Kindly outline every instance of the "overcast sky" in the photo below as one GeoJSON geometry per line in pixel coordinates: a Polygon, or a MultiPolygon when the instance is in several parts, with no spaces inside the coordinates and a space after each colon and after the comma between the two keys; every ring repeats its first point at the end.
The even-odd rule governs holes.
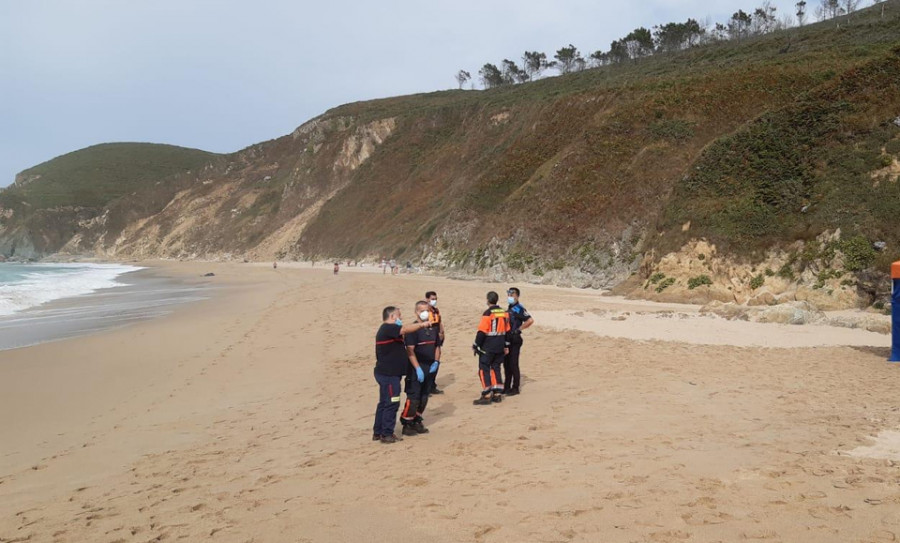
{"type": "MultiPolygon", "coordinates": [[[[637,2],[597,0],[454,0],[309,1],[297,0],[0,0],[0,187],[12,182],[17,172],[64,153],[98,143],[114,141],[141,141],[167,143],[225,153],[288,133],[303,122],[340,103],[456,87],[454,75],[461,67],[475,74],[486,61],[498,64],[504,57],[518,60],[525,49],[552,53],[571,42],[587,55],[638,27],[693,18],[725,21],[737,8],[751,9],[762,1],[647,0],[637,2]]],[[[792,12],[794,0],[778,0],[779,14],[792,12]]]]}

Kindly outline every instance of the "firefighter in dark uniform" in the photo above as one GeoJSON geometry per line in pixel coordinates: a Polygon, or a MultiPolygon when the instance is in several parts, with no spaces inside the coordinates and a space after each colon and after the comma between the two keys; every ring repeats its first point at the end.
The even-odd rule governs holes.
{"type": "Polygon", "coordinates": [[[425,293],[425,299],[429,304],[430,317],[429,319],[433,327],[437,328],[438,333],[435,356],[435,362],[438,362],[434,367],[434,372],[430,394],[443,394],[442,390],[438,389],[436,382],[436,377],[439,369],[442,352],[442,347],[444,343],[445,337],[444,327],[440,311],[437,307],[437,295],[435,291],[429,291],[425,293]]]}
{"type": "Polygon", "coordinates": [[[521,332],[533,325],[534,319],[519,301],[520,292],[518,288],[512,287],[507,290],[508,311],[510,326],[510,337],[508,353],[504,360],[504,370],[505,376],[504,393],[511,396],[519,394],[521,380],[519,366],[520,351],[523,343],[521,332]]]}
{"type": "Polygon", "coordinates": [[[402,440],[394,432],[400,401],[401,378],[407,375],[410,361],[405,348],[403,335],[413,333],[430,326],[430,323],[417,323],[403,324],[400,310],[392,305],[384,308],[382,314],[383,322],[376,334],[375,340],[376,362],[374,373],[375,379],[379,386],[379,401],[376,409],[372,440],[390,444],[402,440]]]}
{"type": "Polygon", "coordinates": [[[487,295],[488,308],[483,314],[481,318],[473,347],[473,353],[479,357],[479,373],[482,389],[480,398],[474,401],[474,405],[484,405],[502,401],[503,383],[500,374],[500,368],[505,356],[509,351],[509,318],[507,312],[497,305],[499,298],[497,292],[489,291],[487,295]]]}
{"type": "Polygon", "coordinates": [[[429,320],[430,315],[428,302],[420,301],[415,305],[416,317],[416,324],[423,326],[415,331],[406,334],[405,339],[406,350],[410,363],[410,370],[406,378],[406,389],[407,399],[401,414],[402,434],[406,436],[413,436],[430,432],[423,424],[423,417],[428,401],[432,384],[437,370],[437,363],[435,359],[435,352],[437,344],[438,330],[429,320]]]}

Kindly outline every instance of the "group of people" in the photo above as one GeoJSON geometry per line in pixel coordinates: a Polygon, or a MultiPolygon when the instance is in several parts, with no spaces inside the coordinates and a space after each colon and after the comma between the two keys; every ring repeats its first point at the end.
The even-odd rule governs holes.
{"type": "MultiPolygon", "coordinates": [[[[398,275],[401,273],[401,269],[399,265],[396,260],[392,259],[388,261],[382,258],[380,266],[382,269],[385,275],[389,268],[392,275],[398,275]]],[[[413,273],[413,266],[411,261],[407,261],[405,265],[407,275],[413,273]]]]}
{"type": "MultiPolygon", "coordinates": [[[[395,306],[385,307],[382,312],[382,321],[375,338],[376,364],[374,370],[375,379],[379,386],[379,401],[376,409],[372,440],[392,444],[403,439],[394,433],[401,402],[401,380],[406,396],[400,416],[403,436],[413,436],[428,433],[423,417],[430,395],[443,393],[437,388],[436,379],[440,367],[441,351],[445,336],[443,319],[437,306],[437,293],[429,290],[423,300],[416,302],[414,319],[404,323],[401,310],[395,306]]],[[[472,347],[473,352],[478,358],[478,373],[481,385],[481,395],[473,402],[476,406],[502,402],[504,395],[517,395],[520,391],[519,357],[522,345],[522,332],[533,324],[534,320],[519,300],[520,292],[518,288],[512,287],[507,290],[508,309],[499,306],[499,295],[493,291],[487,293],[486,302],[488,307],[481,317],[472,347]],[[500,376],[502,366],[505,380],[500,376]]]]}
{"type": "Polygon", "coordinates": [[[385,274],[389,268],[393,276],[399,274],[399,269],[395,260],[391,259],[389,262],[382,258],[381,262],[381,266],[384,274],[385,274]]]}

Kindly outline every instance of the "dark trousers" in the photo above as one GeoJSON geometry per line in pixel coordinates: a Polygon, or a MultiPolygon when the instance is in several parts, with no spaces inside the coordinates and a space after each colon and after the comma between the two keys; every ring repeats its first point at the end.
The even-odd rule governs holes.
{"type": "Polygon", "coordinates": [[[482,353],[479,357],[479,376],[482,387],[482,395],[485,396],[489,395],[493,392],[501,392],[503,389],[503,382],[501,378],[500,369],[504,359],[504,354],[502,353],[482,353]]]}
{"type": "Polygon", "coordinates": [[[399,376],[389,376],[374,372],[375,379],[379,386],[379,401],[377,405],[373,429],[373,433],[377,435],[392,435],[395,429],[397,414],[400,405],[401,379],[399,376]]]}
{"type": "Polygon", "coordinates": [[[414,370],[406,376],[405,385],[405,389],[407,397],[401,416],[401,423],[405,425],[423,421],[422,417],[425,411],[435,378],[435,374],[428,373],[431,364],[426,364],[421,366],[425,374],[425,378],[424,382],[419,382],[414,370]]]}
{"type": "Polygon", "coordinates": [[[429,394],[432,393],[437,389],[436,380],[437,375],[439,372],[439,367],[438,369],[435,373],[429,374],[426,375],[426,380],[427,382],[429,375],[431,378],[431,386],[428,388],[429,394]]]}
{"type": "MultiPolygon", "coordinates": [[[[430,394],[436,391],[438,387],[437,386],[436,381],[437,373],[439,373],[439,368],[432,376],[432,384],[429,390],[430,394]]],[[[443,340],[439,338],[436,345],[438,348],[442,348],[443,344],[443,340]]]]}
{"type": "Polygon", "coordinates": [[[519,358],[522,344],[509,344],[509,354],[505,356],[503,364],[504,368],[505,380],[504,390],[519,390],[521,379],[519,367],[519,358]]]}

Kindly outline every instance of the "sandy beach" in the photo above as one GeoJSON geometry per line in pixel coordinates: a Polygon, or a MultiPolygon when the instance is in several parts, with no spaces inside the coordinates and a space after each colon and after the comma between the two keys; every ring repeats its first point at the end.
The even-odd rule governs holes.
{"type": "Polygon", "coordinates": [[[217,292],[210,299],[178,307],[171,315],[103,333],[0,353],[0,542],[96,542],[203,541],[225,542],[456,541],[627,542],[691,541],[880,542],[900,539],[900,364],[887,364],[889,337],[860,330],[736,322],[699,314],[697,308],[606,298],[596,292],[522,285],[522,300],[538,321],[525,335],[522,394],[493,406],[472,406],[479,389],[470,347],[486,291],[507,286],[413,275],[392,277],[369,268],[345,269],[337,277],[327,268],[238,264],[160,263],[162,273],[194,277],[212,271],[217,292]],[[432,398],[425,420],[432,432],[390,446],[370,441],[377,390],[372,374],[374,335],[383,305],[398,304],[410,318],[414,301],[436,289],[448,332],[439,381],[446,394],[432,398]]]}

